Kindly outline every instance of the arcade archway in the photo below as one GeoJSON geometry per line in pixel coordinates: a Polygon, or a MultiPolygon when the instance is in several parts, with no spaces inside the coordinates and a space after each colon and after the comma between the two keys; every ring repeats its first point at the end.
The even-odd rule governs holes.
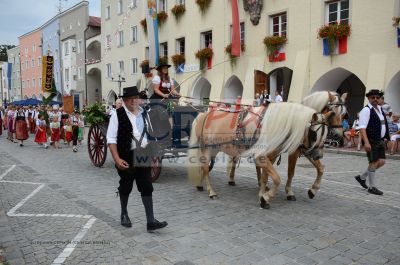
{"type": "Polygon", "coordinates": [[[111,106],[111,105],[115,104],[115,102],[117,99],[117,94],[112,90],[108,93],[107,100],[107,105],[111,106]]]}
{"type": "Polygon", "coordinates": [[[290,90],[291,81],[293,72],[292,70],[286,67],[281,67],[273,70],[268,74],[269,78],[269,85],[270,93],[272,100],[275,100],[275,92],[278,90],[282,96],[283,100],[287,101],[290,90]]]}
{"type": "Polygon", "coordinates": [[[239,78],[233,74],[226,82],[224,89],[222,101],[225,102],[231,103],[235,103],[236,100],[239,96],[242,97],[243,91],[243,85],[239,78]]]}
{"type": "Polygon", "coordinates": [[[392,109],[393,112],[398,113],[400,112],[400,70],[390,81],[388,86],[385,91],[385,101],[391,105],[392,109]]]}
{"type": "Polygon", "coordinates": [[[310,92],[321,91],[334,91],[339,93],[340,95],[347,92],[348,94],[346,105],[348,109],[349,119],[351,124],[356,118],[357,113],[363,108],[364,104],[365,96],[365,92],[366,88],[362,81],[353,73],[343,68],[336,68],[321,76],[316,82],[312,88],[310,92]]]}
{"type": "Polygon", "coordinates": [[[96,68],[91,68],[87,75],[87,102],[89,105],[94,103],[97,102],[101,102],[101,97],[102,93],[101,88],[101,73],[100,69],[96,68]]]}
{"type": "Polygon", "coordinates": [[[199,76],[193,83],[189,96],[195,99],[193,103],[194,104],[199,105],[203,103],[204,98],[208,98],[210,97],[211,89],[211,84],[206,78],[199,76]]]}

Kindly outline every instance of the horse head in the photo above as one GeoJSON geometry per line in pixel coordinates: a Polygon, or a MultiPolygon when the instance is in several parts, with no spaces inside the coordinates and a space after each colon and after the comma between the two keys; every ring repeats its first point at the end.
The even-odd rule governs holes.
{"type": "Polygon", "coordinates": [[[335,112],[330,111],[323,113],[314,113],[309,127],[308,128],[304,142],[302,146],[306,150],[304,155],[311,157],[314,161],[323,158],[323,153],[322,149],[324,145],[326,138],[328,134],[328,126],[329,128],[328,121],[335,116],[335,112]]]}
{"type": "Polygon", "coordinates": [[[342,139],[344,134],[343,135],[342,117],[347,113],[347,109],[345,105],[348,93],[344,93],[341,97],[338,93],[328,92],[329,94],[329,99],[326,107],[322,112],[322,113],[326,113],[333,112],[334,114],[335,115],[330,115],[330,118],[326,121],[331,131],[333,136],[338,139],[342,139]]]}

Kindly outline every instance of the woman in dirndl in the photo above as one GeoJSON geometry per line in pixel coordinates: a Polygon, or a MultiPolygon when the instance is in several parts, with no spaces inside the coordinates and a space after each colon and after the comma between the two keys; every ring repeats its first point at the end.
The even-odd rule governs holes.
{"type": "Polygon", "coordinates": [[[57,148],[62,148],[59,146],[60,136],[60,126],[59,117],[57,116],[53,116],[53,120],[50,124],[51,134],[51,142],[53,143],[53,147],[59,149],[57,148]]]}
{"type": "Polygon", "coordinates": [[[20,143],[20,147],[24,147],[23,142],[24,140],[28,139],[29,135],[28,134],[28,124],[27,117],[26,117],[24,109],[22,107],[18,107],[18,109],[15,116],[15,137],[19,142],[20,143]]]}
{"type": "Polygon", "coordinates": [[[7,119],[8,135],[7,139],[14,142],[14,143],[18,142],[14,139],[15,127],[15,119],[14,121],[15,115],[15,110],[14,106],[10,105],[9,104],[9,108],[7,112],[7,119]]]}

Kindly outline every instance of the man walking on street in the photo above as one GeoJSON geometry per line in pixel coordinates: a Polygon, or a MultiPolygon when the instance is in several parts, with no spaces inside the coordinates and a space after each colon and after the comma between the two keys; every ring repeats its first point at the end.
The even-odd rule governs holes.
{"type": "Polygon", "coordinates": [[[387,124],[386,116],[381,107],[378,103],[383,94],[381,91],[374,89],[369,91],[366,95],[369,101],[369,103],[360,111],[359,124],[361,139],[363,140],[369,163],[367,170],[362,174],[355,177],[361,186],[368,190],[369,193],[377,195],[383,195],[383,192],[378,189],[375,185],[375,171],[385,164],[385,144],[384,139],[390,140],[389,135],[388,122],[387,124]],[[368,176],[369,186],[366,185],[366,179],[368,176]]]}
{"type": "MultiPolygon", "coordinates": [[[[118,191],[119,192],[121,207],[121,225],[127,227],[133,226],[128,215],[127,207],[129,196],[132,190],[134,180],[136,180],[136,185],[141,195],[146,214],[147,222],[147,231],[150,232],[168,226],[167,222],[160,222],[154,219],[152,194],[153,190],[151,175],[151,170],[148,164],[142,164],[137,161],[136,157],[145,156],[150,146],[148,139],[148,131],[151,127],[146,111],[138,105],[141,103],[140,94],[136,86],[123,88],[123,106],[117,110],[111,117],[107,133],[107,141],[120,178],[118,191]]],[[[151,159],[148,155],[146,159],[151,159]]]]}

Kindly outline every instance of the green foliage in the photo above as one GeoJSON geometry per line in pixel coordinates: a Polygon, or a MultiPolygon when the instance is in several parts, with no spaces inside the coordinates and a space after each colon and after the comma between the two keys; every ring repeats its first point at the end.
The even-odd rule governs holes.
{"type": "Polygon", "coordinates": [[[96,103],[94,104],[89,106],[82,111],[83,114],[86,118],[87,123],[92,124],[99,124],[104,123],[108,121],[108,116],[106,115],[106,111],[105,106],[104,106],[100,103],[96,103]]]}
{"type": "Polygon", "coordinates": [[[0,47],[0,61],[8,61],[7,50],[11,49],[17,46],[13,45],[1,44],[0,47]]]}

